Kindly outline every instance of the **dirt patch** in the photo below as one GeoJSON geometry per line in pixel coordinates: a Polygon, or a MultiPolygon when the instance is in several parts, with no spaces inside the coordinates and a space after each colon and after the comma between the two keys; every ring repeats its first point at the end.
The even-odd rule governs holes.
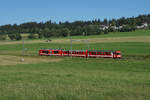
{"type": "Polygon", "coordinates": [[[61,58],[57,58],[43,57],[36,57],[38,58],[30,57],[24,57],[24,61],[20,60],[23,58],[19,56],[4,55],[0,55],[0,65],[9,65],[24,64],[34,64],[44,62],[58,62],[63,60],[61,58]]]}
{"type": "MultiPolygon", "coordinates": [[[[22,44],[22,41],[2,41],[1,40],[0,45],[13,44],[22,44]]],[[[27,44],[38,43],[45,43],[45,40],[25,40],[24,42],[27,44]]]]}

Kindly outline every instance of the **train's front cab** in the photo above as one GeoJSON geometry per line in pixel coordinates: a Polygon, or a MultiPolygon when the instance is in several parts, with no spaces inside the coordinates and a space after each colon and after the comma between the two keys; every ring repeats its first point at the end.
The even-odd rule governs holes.
{"type": "Polygon", "coordinates": [[[122,56],[121,55],[121,51],[115,51],[113,55],[113,58],[121,58],[122,56]]]}

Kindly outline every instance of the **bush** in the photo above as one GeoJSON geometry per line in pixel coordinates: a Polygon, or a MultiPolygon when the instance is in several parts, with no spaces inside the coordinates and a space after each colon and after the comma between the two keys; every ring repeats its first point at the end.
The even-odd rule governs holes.
{"type": "Polygon", "coordinates": [[[8,36],[11,40],[15,40],[15,34],[8,34],[8,36]]]}
{"type": "Polygon", "coordinates": [[[104,30],[104,34],[108,34],[110,32],[107,30],[108,29],[104,30]]]}
{"type": "Polygon", "coordinates": [[[150,23],[148,26],[148,29],[150,29],[150,23]]]}
{"type": "Polygon", "coordinates": [[[41,33],[42,32],[38,33],[38,38],[43,38],[45,36],[41,33]]]}
{"type": "Polygon", "coordinates": [[[8,34],[8,37],[12,40],[21,40],[22,38],[22,36],[18,33],[14,34],[8,34]]]}
{"type": "Polygon", "coordinates": [[[36,39],[36,35],[32,33],[33,34],[31,34],[27,37],[30,39],[36,39]]]}
{"type": "Polygon", "coordinates": [[[18,32],[16,35],[16,40],[21,40],[22,38],[22,37],[18,32]]]}
{"type": "Polygon", "coordinates": [[[8,35],[2,34],[0,36],[0,40],[6,40],[7,36],[8,35]]]}

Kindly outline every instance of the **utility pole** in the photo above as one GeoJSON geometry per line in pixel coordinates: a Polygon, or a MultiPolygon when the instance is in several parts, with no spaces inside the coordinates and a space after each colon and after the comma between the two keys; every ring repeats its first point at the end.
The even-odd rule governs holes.
{"type": "Polygon", "coordinates": [[[24,38],[22,38],[22,55],[21,62],[24,62],[24,38]]]}
{"type": "Polygon", "coordinates": [[[71,55],[72,57],[72,37],[70,35],[70,43],[71,55]]]}
{"type": "Polygon", "coordinates": [[[86,34],[86,40],[87,48],[89,51],[89,43],[88,39],[87,32],[86,32],[85,36],[86,34]]]}
{"type": "Polygon", "coordinates": [[[23,37],[22,48],[22,56],[24,56],[24,39],[23,37]]]}

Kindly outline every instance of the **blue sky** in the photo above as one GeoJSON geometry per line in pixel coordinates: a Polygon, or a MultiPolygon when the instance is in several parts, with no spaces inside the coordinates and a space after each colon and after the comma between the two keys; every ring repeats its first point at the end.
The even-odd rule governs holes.
{"type": "Polygon", "coordinates": [[[0,25],[11,24],[18,24],[31,21],[42,22],[44,22],[50,20],[58,22],[59,21],[67,21],[86,20],[99,19],[103,20],[105,18],[109,19],[113,18],[128,17],[137,16],[140,14],[150,14],[150,0],[0,0],[0,25]]]}

